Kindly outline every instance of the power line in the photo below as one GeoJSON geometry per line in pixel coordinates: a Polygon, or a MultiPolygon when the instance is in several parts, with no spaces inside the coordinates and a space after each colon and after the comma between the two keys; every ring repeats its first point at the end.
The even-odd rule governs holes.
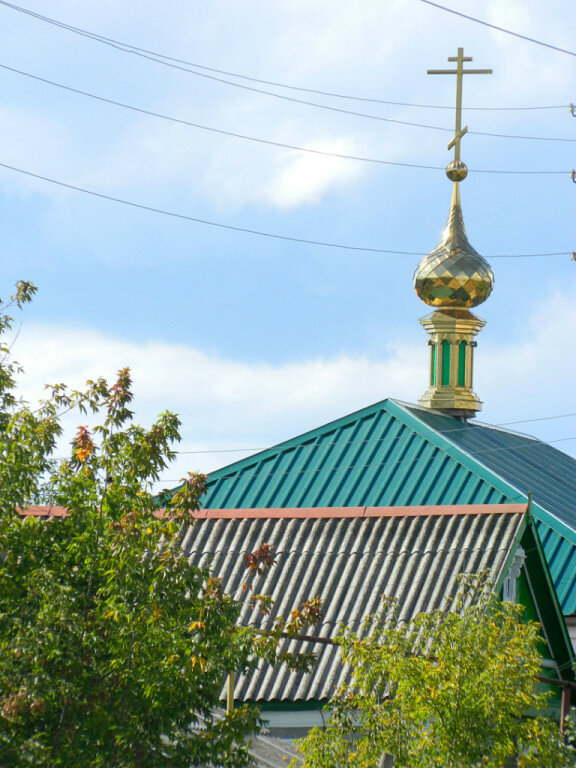
{"type": "MultiPolygon", "coordinates": [[[[109,104],[121,107],[143,114],[195,128],[233,137],[260,143],[281,148],[340,158],[380,164],[435,170],[444,170],[443,166],[422,165],[384,160],[331,152],[273,141],[221,129],[189,121],[120,102],[50,80],[0,63],[0,68],[16,73],[46,84],[109,104]]],[[[536,172],[517,172],[521,173],[536,173],[553,174],[566,173],[562,171],[538,171],[536,172]]],[[[506,171],[502,173],[517,173],[514,171],[510,172],[506,171]]]]}
{"type": "MultiPolygon", "coordinates": [[[[131,50],[118,47],[119,50],[137,55],[147,59],[190,74],[252,92],[258,93],[294,103],[302,104],[330,111],[392,124],[429,130],[434,130],[453,134],[453,128],[446,127],[401,120],[341,108],[284,95],[234,82],[202,72],[198,72],[131,50]]],[[[473,135],[520,140],[528,140],[558,142],[576,142],[576,138],[535,136],[525,135],[505,134],[468,130],[468,134],[473,135]]]]}
{"type": "MultiPolygon", "coordinates": [[[[318,449],[335,446],[345,446],[362,444],[393,443],[399,440],[408,440],[413,438],[413,434],[402,434],[394,437],[370,438],[363,440],[335,440],[328,442],[317,442],[311,447],[318,449]]],[[[494,429],[498,430],[503,427],[520,424],[554,420],[572,417],[576,417],[576,412],[557,415],[518,420],[491,425],[480,423],[467,425],[472,428],[489,429],[494,429]]],[[[238,448],[203,450],[174,450],[173,453],[180,455],[211,454],[218,453],[250,452],[261,453],[281,447],[282,443],[262,448],[238,448]]],[[[442,435],[446,435],[463,432],[461,427],[443,430],[435,430],[442,435]]],[[[507,432],[515,437],[521,437],[525,439],[531,439],[540,444],[546,444],[545,442],[531,436],[507,432]]],[[[66,456],[53,457],[57,460],[67,460],[66,456]]],[[[574,438],[561,438],[565,440],[574,438]]]]}
{"type": "MultiPolygon", "coordinates": [[[[387,468],[403,464],[413,464],[423,461],[430,463],[440,460],[444,462],[449,454],[447,450],[435,447],[434,449],[442,453],[431,456],[419,456],[412,459],[402,459],[392,462],[386,460],[374,464],[370,462],[363,464],[310,468],[298,470],[276,471],[265,473],[254,472],[236,475],[243,481],[257,479],[265,479],[275,476],[303,475],[308,473],[319,474],[325,472],[348,471],[386,466],[387,468]]],[[[474,457],[498,453],[523,453],[527,450],[548,445],[554,443],[576,440],[576,436],[571,436],[548,441],[548,443],[543,443],[539,441],[535,441],[529,445],[521,445],[513,447],[499,447],[474,450],[474,457]]],[[[157,482],[182,482],[182,477],[177,480],[164,479],[157,482]]],[[[559,482],[564,478],[557,477],[559,482]]],[[[458,445],[453,447],[458,449],[458,445]]]]}
{"type": "MultiPolygon", "coordinates": [[[[113,42],[109,39],[56,22],[56,25],[126,53],[132,54],[153,62],[196,76],[244,90],[261,94],[293,103],[301,104],[352,116],[403,126],[453,133],[453,128],[405,121],[341,108],[297,98],[250,86],[235,82],[203,72],[195,71],[181,65],[159,58],[155,55],[149,55],[134,47],[128,47],[124,44],[113,42]]],[[[576,138],[504,134],[490,132],[469,130],[468,135],[474,135],[509,139],[559,142],[576,142],[576,138]]],[[[0,4],[12,7],[8,4],[0,0],[0,4]]],[[[45,17],[39,17],[45,21],[45,17]]]]}
{"type": "MultiPolygon", "coordinates": [[[[314,447],[321,448],[338,445],[343,446],[358,444],[393,442],[413,436],[409,435],[399,435],[395,437],[387,437],[372,439],[343,441],[337,440],[329,442],[317,443],[314,447]]],[[[576,416],[576,412],[558,415],[526,419],[492,425],[474,424],[468,426],[483,428],[499,428],[519,424],[561,419],[576,416]]],[[[239,452],[249,452],[253,451],[259,453],[277,448],[277,444],[266,448],[245,448],[185,451],[179,450],[174,452],[179,455],[204,454],[239,452]]],[[[437,430],[440,434],[445,435],[461,432],[462,428],[458,428],[443,430],[437,430]]]]}
{"type": "Polygon", "coordinates": [[[441,5],[430,0],[420,0],[420,1],[437,8],[466,19],[490,28],[510,35],[539,45],[550,49],[576,57],[576,52],[571,51],[518,33],[492,24],[441,5]]]}
{"type": "MultiPolygon", "coordinates": [[[[235,87],[292,102],[349,115],[393,124],[430,130],[434,130],[453,134],[453,128],[412,122],[389,118],[372,114],[353,111],[306,100],[289,97],[281,94],[236,83],[216,76],[194,71],[138,53],[136,54],[148,59],[187,72],[191,74],[235,87]]],[[[466,132],[471,135],[519,140],[526,140],[560,142],[576,142],[576,138],[535,136],[527,135],[503,134],[492,132],[470,130],[466,132]]]]}
{"type": "Polygon", "coordinates": [[[554,420],[576,416],[576,413],[568,413],[566,414],[562,414],[550,416],[542,417],[538,417],[527,419],[513,421],[509,422],[501,423],[496,427],[510,426],[518,424],[537,422],[543,421],[554,420]]]}
{"type": "MultiPolygon", "coordinates": [[[[382,253],[397,255],[424,256],[427,252],[421,252],[376,248],[315,240],[280,234],[222,223],[158,208],[116,197],[64,182],[0,162],[0,167],[49,183],[95,197],[149,212],[206,225],[233,231],[281,240],[324,247],[361,252],[382,253]]],[[[544,257],[571,255],[570,251],[557,252],[522,254],[496,254],[486,258],[521,258],[544,257]]]]}
{"type": "MultiPolygon", "coordinates": [[[[216,133],[227,136],[259,143],[280,148],[305,152],[319,155],[378,164],[432,170],[445,170],[444,166],[437,166],[393,161],[333,152],[268,140],[197,123],[121,102],[51,80],[1,63],[0,68],[57,88],[93,99],[97,101],[130,110],[139,113],[194,128],[216,133]]],[[[554,175],[569,174],[569,171],[560,171],[540,170],[536,171],[477,169],[469,169],[471,173],[481,173],[531,175],[554,175]]]]}
{"type": "Polygon", "coordinates": [[[262,231],[253,229],[226,224],[161,209],[108,195],[53,179],[42,175],[21,169],[4,163],[0,163],[1,167],[47,182],[72,190],[96,197],[150,212],[224,229],[271,238],[320,246],[356,251],[422,256],[424,252],[392,250],[357,246],[312,240],[262,231]]]}
{"type": "MultiPolygon", "coordinates": [[[[143,48],[76,27],[10,3],[0,0],[0,5],[25,14],[44,22],[103,43],[110,43],[123,48],[127,51],[145,53],[158,58],[215,73],[235,77],[252,82],[335,98],[387,105],[419,108],[453,110],[454,106],[422,104],[399,101],[393,101],[327,91],[258,78],[189,61],[166,55],[149,49],[143,48]]],[[[513,107],[465,107],[470,111],[515,111],[565,109],[570,105],[562,105],[525,106],[513,107]]]]}

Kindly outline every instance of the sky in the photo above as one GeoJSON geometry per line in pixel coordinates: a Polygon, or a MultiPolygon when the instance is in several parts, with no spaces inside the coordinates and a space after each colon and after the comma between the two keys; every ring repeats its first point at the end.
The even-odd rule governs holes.
{"type": "MultiPolygon", "coordinates": [[[[182,417],[182,452],[161,480],[170,486],[188,470],[208,471],[387,397],[416,402],[428,385],[427,337],[417,320],[429,310],[415,295],[411,278],[420,258],[437,245],[449,208],[452,187],[442,170],[452,157],[447,148],[454,122],[455,77],[426,75],[426,69],[454,67],[446,61],[462,46],[476,68],[493,68],[493,75],[465,75],[462,156],[471,170],[460,191],[470,243],[491,262],[496,277],[493,295],[476,312],[488,322],[477,340],[474,387],[484,404],[479,420],[529,432],[576,456],[575,348],[576,290],[574,187],[568,172],[575,167],[576,120],[568,106],[575,97],[576,57],[506,35],[418,1],[261,0],[194,2],[34,1],[25,9],[122,43],[195,64],[170,66],[81,35],[0,4],[0,163],[111,197],[190,217],[267,233],[376,250],[351,250],[259,236],[151,212],[82,193],[0,167],[0,295],[7,298],[16,279],[30,280],[40,288],[35,302],[17,317],[12,353],[24,367],[21,389],[32,402],[42,395],[44,384],[64,381],[74,388],[99,374],[112,380],[117,369],[129,365],[134,378],[136,419],[146,425],[167,408],[182,417]],[[12,69],[176,120],[168,120],[87,97],[17,73],[12,69]],[[264,144],[183,124],[177,120],[277,143],[329,152],[329,156],[264,144]],[[333,157],[334,153],[434,168],[417,168],[333,157]],[[556,174],[482,173],[486,171],[562,171],[556,174]],[[565,255],[513,258],[509,255],[559,252],[565,255]],[[545,107],[552,109],[504,110],[500,107],[545,107]]],[[[573,51],[576,5],[561,0],[445,0],[457,11],[573,51]]]]}

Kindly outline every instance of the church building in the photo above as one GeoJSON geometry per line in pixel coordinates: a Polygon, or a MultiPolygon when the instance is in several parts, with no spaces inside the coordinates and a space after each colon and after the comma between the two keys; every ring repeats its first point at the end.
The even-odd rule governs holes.
{"type": "Polygon", "coordinates": [[[237,592],[246,554],[268,542],[278,563],[254,585],[257,592],[273,595],[277,604],[269,617],[246,605],[239,621],[268,628],[276,615],[285,615],[301,600],[317,595],[324,599],[324,616],[308,640],[286,641],[290,648],[318,654],[313,672],[301,674],[264,666],[255,673],[236,677],[235,700],[259,702],[274,734],[291,738],[322,722],[322,707],[345,675],[332,640],[342,622],[357,628],[363,617],[377,609],[383,594],[399,599],[405,618],[443,606],[444,598],[454,596],[459,574],[488,570],[498,594],[525,604],[527,616],[540,622],[548,651],[543,661],[546,676],[559,681],[558,693],[574,681],[574,654],[566,625],[576,634],[576,460],[531,436],[475,421],[482,404],[474,391],[474,350],[484,321],[471,311],[488,298],[495,284],[492,269],[469,243],[464,224],[459,187],[468,172],[460,157],[460,143],[468,128],[461,126],[462,75],[486,70],[464,70],[463,50],[456,57],[457,99],[454,159],[446,169],[453,188],[447,224],[438,246],[419,263],[413,279],[417,293],[431,311],[419,321],[429,336],[430,362],[425,392],[417,405],[388,398],[211,473],[202,509],[184,534],[183,545],[192,563],[209,564],[228,591],[237,592]]]}

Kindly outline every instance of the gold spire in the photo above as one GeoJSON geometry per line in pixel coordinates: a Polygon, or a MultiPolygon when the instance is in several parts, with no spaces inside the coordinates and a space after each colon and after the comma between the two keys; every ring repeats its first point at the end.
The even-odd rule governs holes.
{"type": "Polygon", "coordinates": [[[494,277],[490,266],[471,245],[466,234],[461,205],[459,183],[467,177],[467,168],[460,158],[461,140],[469,128],[461,126],[462,106],[462,74],[488,74],[493,70],[464,70],[463,63],[473,59],[463,56],[463,48],[458,48],[458,57],[451,57],[447,60],[457,62],[457,70],[428,70],[428,74],[457,74],[455,134],[447,148],[454,149],[454,160],[447,166],[446,175],[454,182],[452,200],[447,223],[439,245],[429,254],[422,259],[414,274],[414,282],[417,294],[426,303],[439,309],[419,320],[430,336],[431,359],[429,388],[420,401],[422,406],[467,418],[481,409],[481,403],[472,389],[474,339],[486,322],[472,314],[468,309],[477,306],[487,299],[493,289],[494,277]]]}

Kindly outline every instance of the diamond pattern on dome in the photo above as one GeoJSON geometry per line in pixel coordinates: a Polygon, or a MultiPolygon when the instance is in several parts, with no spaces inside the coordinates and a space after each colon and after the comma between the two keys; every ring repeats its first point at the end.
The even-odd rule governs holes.
{"type": "Polygon", "coordinates": [[[432,306],[457,307],[469,308],[477,306],[487,299],[491,292],[494,284],[494,278],[490,266],[470,244],[467,237],[460,205],[453,202],[441,242],[436,249],[422,259],[415,272],[414,282],[417,293],[424,302],[432,306]]]}

